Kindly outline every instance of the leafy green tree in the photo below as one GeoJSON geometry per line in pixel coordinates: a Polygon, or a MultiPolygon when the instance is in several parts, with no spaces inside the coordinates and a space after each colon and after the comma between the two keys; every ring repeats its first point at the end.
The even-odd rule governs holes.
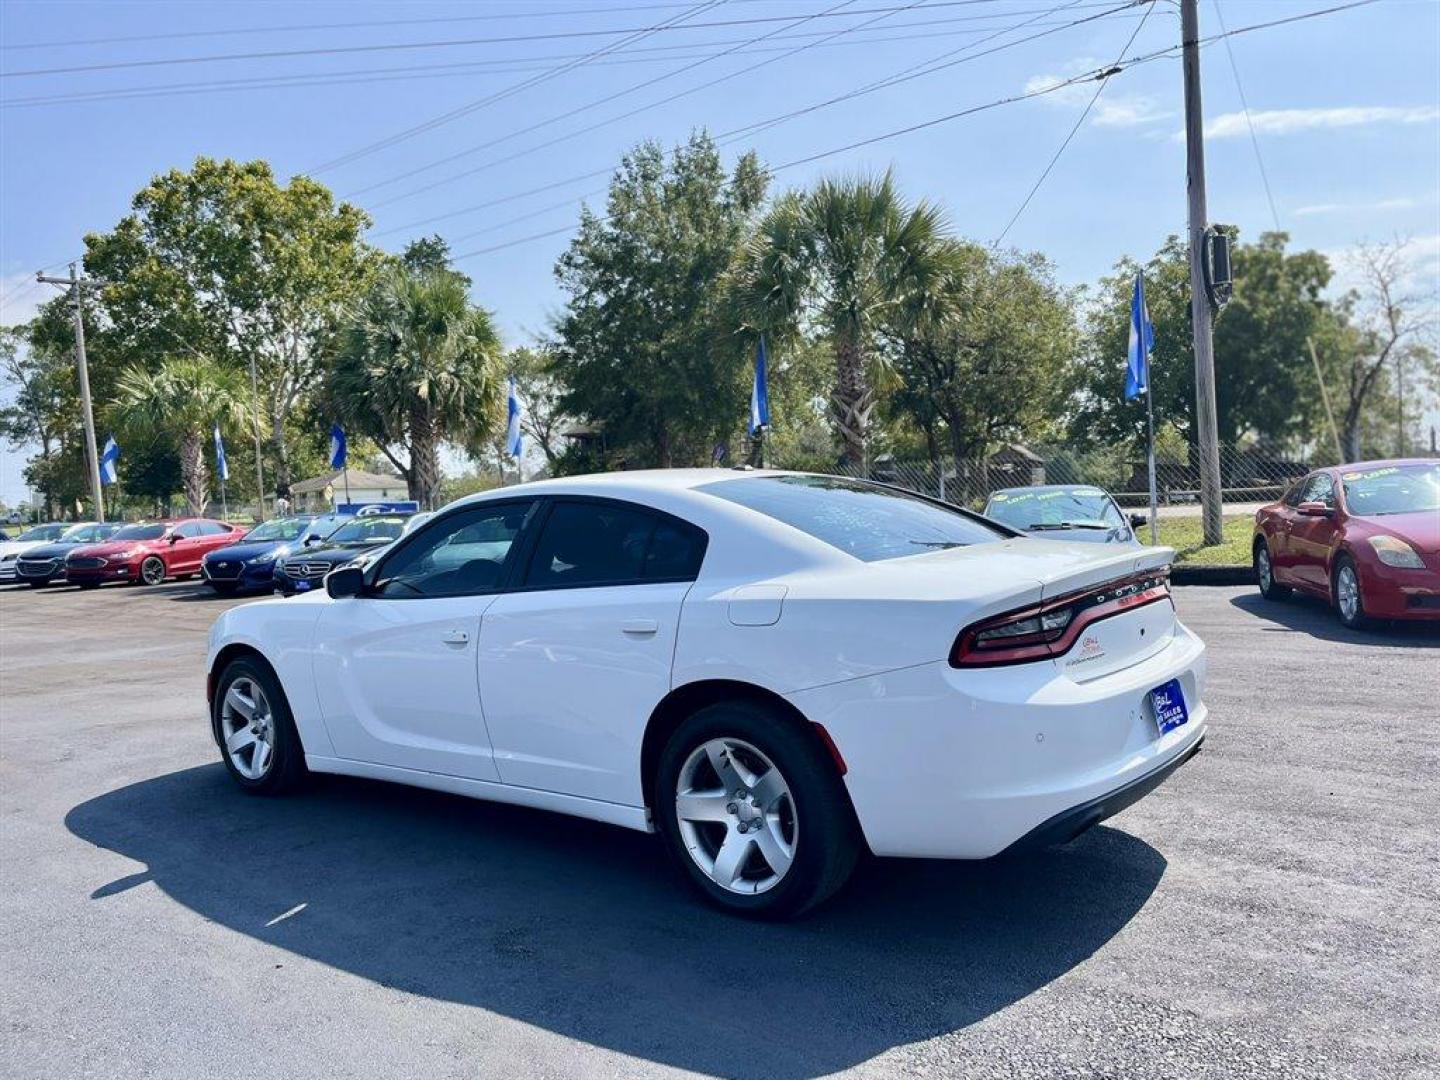
{"type": "Polygon", "coordinates": [[[238,374],[202,359],[187,356],[169,358],[152,368],[133,367],[122,374],[118,382],[115,406],[124,423],[124,429],[139,436],[168,441],[178,449],[182,488],[191,514],[202,514],[209,497],[207,453],[214,425],[239,426],[248,420],[243,384],[238,374]]]}
{"type": "Polygon", "coordinates": [[[521,346],[507,353],[504,364],[507,374],[515,380],[517,393],[522,403],[521,427],[524,434],[545,456],[547,467],[553,471],[564,449],[561,440],[568,417],[561,403],[562,390],[553,372],[554,356],[548,348],[532,348],[521,346]]]}
{"type": "MultiPolygon", "coordinates": [[[[1234,442],[1249,432],[1275,441],[1312,438],[1322,430],[1323,414],[1306,339],[1329,344],[1340,330],[1335,311],[1322,295],[1333,274],[1326,256],[1314,251],[1286,252],[1287,234],[1267,231],[1254,244],[1232,243],[1234,297],[1215,319],[1214,339],[1219,434],[1223,442],[1234,442]]],[[[1100,284],[1074,386],[1078,400],[1071,427],[1077,437],[1101,442],[1143,439],[1145,418],[1144,401],[1125,402],[1123,388],[1134,277],[1142,266],[1126,258],[1100,284]]],[[[1151,365],[1156,423],[1175,423],[1193,440],[1194,384],[1188,254],[1184,241],[1173,236],[1144,267],[1147,304],[1156,333],[1151,365]]]]}
{"type": "Polygon", "coordinates": [[[1000,259],[977,245],[955,245],[951,273],[918,318],[904,318],[881,332],[889,343],[899,383],[890,399],[889,410],[909,418],[923,433],[932,458],[938,458],[942,447],[959,469],[997,448],[1000,443],[1044,436],[1062,406],[1079,339],[1071,297],[1055,283],[1051,267],[1039,255],[1022,260],[1000,259]]]}
{"type": "Polygon", "coordinates": [[[754,334],[738,334],[722,286],[765,195],[766,179],[755,155],[742,156],[728,178],[712,138],[699,133],[667,156],[658,143],[644,143],[625,156],[610,185],[604,217],[584,208],[578,233],[556,265],[556,277],[570,300],[556,327],[551,371],[562,388],[558,404],[563,411],[601,429],[612,460],[665,467],[709,461],[714,446],[737,430],[746,410],[748,365],[755,343],[754,334]]]}
{"type": "Polygon", "coordinates": [[[325,397],[334,413],[350,428],[374,440],[406,479],[410,496],[429,509],[437,505],[441,490],[440,446],[447,442],[478,449],[502,421],[503,383],[500,342],[489,313],[471,304],[463,278],[443,268],[414,273],[395,266],[380,275],[339,337],[325,397]],[[394,446],[405,446],[409,460],[403,461],[394,455],[394,446]]]}
{"type": "Polygon", "coordinates": [[[36,346],[28,326],[0,329],[0,372],[13,391],[12,402],[0,408],[0,436],[15,450],[30,446],[38,448],[38,461],[43,465],[27,478],[44,499],[48,515],[60,501],[50,464],[66,445],[75,393],[73,367],[68,356],[54,349],[36,346]]]}
{"type": "Polygon", "coordinates": [[[925,202],[911,206],[900,196],[888,171],[883,177],[821,182],[810,192],[786,194],[769,212],[748,244],[737,282],[737,295],[749,321],[777,337],[821,329],[834,349],[833,415],[849,464],[862,464],[875,400],[869,371],[880,326],[904,309],[921,310],[936,292],[948,270],[950,244],[940,210],[925,202]]]}
{"type": "Polygon", "coordinates": [[[87,236],[86,270],[109,283],[103,290],[107,340],[123,367],[150,364],[152,357],[188,354],[243,373],[254,363],[277,482],[287,484],[292,480],[291,444],[286,422],[322,376],[319,347],[332,333],[350,304],[359,296],[383,257],[360,240],[370,219],[355,206],[335,203],[329,189],[303,176],[281,186],[264,160],[242,163],[200,157],[190,171],[173,170],[155,178],[134,198],[132,210],[111,232],[87,236]]]}

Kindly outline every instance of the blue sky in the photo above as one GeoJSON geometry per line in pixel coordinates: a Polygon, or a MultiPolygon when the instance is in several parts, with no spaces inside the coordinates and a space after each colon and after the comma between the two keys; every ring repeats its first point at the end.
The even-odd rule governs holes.
{"type": "MultiPolygon", "coordinates": [[[[23,319],[41,294],[29,286],[34,270],[79,254],[84,232],[112,227],[151,174],[207,156],[268,159],[283,178],[306,170],[372,212],[374,242],[396,249],[410,236],[439,231],[460,255],[557,229],[566,231],[463,259],[478,301],[495,312],[511,344],[542,331],[560,300],[550,271],[576,217],[578,199],[604,188],[604,176],[527,192],[613,166],[625,149],[645,137],[674,143],[695,128],[742,132],[726,152],[753,148],[772,166],[799,160],[1004,97],[1031,93],[1115,61],[1145,12],[1095,0],[595,0],[365,3],[259,0],[243,3],[6,0],[0,13],[0,193],[0,321],[23,319]],[[950,66],[745,135],[745,129],[931,62],[950,66]],[[329,168],[321,167],[432,121],[428,129],[329,168]],[[154,63],[283,51],[301,55],[154,63]],[[22,71],[136,64],[29,76],[22,71]]],[[[1416,287],[1434,296],[1440,275],[1440,2],[1387,0],[1372,6],[1236,37],[1231,41],[1281,223],[1297,244],[1339,254],[1358,241],[1411,237],[1416,287]]],[[[1032,203],[1006,236],[1005,244],[1046,253],[1066,283],[1092,282],[1124,254],[1148,254],[1186,222],[1179,60],[1161,58],[1115,76],[1032,203]]],[[[776,186],[802,185],[822,174],[893,168],[905,192],[941,202],[958,232],[987,243],[1000,233],[1093,94],[1093,83],[1065,88],[783,170],[776,186]]],[[[1224,44],[1203,51],[1210,215],[1253,236],[1273,222],[1224,44]]],[[[1202,34],[1329,7],[1341,0],[1222,0],[1201,2],[1202,34]]],[[[1127,54],[1140,57],[1179,42],[1177,7],[1157,2],[1127,54]]],[[[0,454],[0,499],[23,494],[19,456],[0,454]]]]}

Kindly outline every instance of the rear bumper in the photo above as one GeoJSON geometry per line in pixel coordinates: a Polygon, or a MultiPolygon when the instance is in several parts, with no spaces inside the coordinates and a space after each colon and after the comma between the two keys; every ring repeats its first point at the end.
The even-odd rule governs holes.
{"type": "Polygon", "coordinates": [[[1144,796],[1192,754],[1206,735],[1208,712],[1202,700],[1206,649],[1179,621],[1163,647],[1141,661],[1097,677],[1079,675],[1085,669],[1041,662],[992,669],[956,670],[943,661],[791,694],[789,698],[807,718],[823,725],[847,762],[846,784],[869,847],[878,856],[986,859],[1032,836],[1041,844],[1070,830],[1070,836],[1144,796]],[[1178,678],[1188,710],[1188,723],[1160,735],[1149,702],[1149,691],[1178,678]]]}
{"type": "Polygon", "coordinates": [[[1204,739],[1203,734],[1189,749],[1144,776],[1131,781],[1113,791],[1061,812],[1035,828],[1007,848],[1006,852],[1021,852],[1067,843],[1101,822],[1129,807],[1151,792],[1202,750],[1204,739]]]}

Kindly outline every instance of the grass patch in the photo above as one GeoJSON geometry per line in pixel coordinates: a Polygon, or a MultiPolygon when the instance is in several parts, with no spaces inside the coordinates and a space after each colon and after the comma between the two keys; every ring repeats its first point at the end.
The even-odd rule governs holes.
{"type": "MultiPolygon", "coordinates": [[[[1203,522],[1201,517],[1159,517],[1159,543],[1173,547],[1177,550],[1176,564],[1211,566],[1247,566],[1251,564],[1251,547],[1253,531],[1253,517],[1249,515],[1232,515],[1223,518],[1223,543],[1206,547],[1203,540],[1203,522]]],[[[1150,532],[1148,525],[1135,530],[1142,541],[1148,544],[1150,532]]]]}

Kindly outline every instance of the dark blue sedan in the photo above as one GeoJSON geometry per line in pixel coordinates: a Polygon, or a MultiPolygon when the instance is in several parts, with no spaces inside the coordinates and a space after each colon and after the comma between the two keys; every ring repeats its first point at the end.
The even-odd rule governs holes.
{"type": "Polygon", "coordinates": [[[217,593],[227,594],[243,591],[270,591],[273,586],[273,574],[276,561],[301,548],[304,538],[311,537],[313,517],[303,516],[266,521],[254,527],[236,543],[209,552],[203,560],[201,574],[217,593]]]}
{"type": "Polygon", "coordinates": [[[999,490],[991,494],[983,511],[985,515],[1010,527],[1042,538],[1109,543],[1138,544],[1134,528],[1146,524],[1148,519],[1141,515],[1126,517],[1112,496],[1101,488],[1084,485],[1042,485],[999,490]]]}

